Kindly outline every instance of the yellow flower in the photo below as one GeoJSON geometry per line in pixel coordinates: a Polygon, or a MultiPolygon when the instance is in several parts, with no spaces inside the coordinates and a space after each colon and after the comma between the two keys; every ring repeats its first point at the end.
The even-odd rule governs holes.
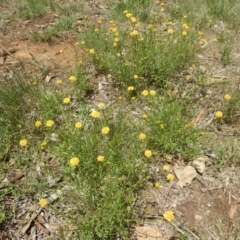
{"type": "Polygon", "coordinates": [[[137,21],[135,17],[131,17],[130,20],[134,23],[138,22],[137,21]]]}
{"type": "Polygon", "coordinates": [[[108,134],[110,130],[110,128],[108,127],[103,127],[101,131],[103,135],[104,134],[108,134]]]}
{"type": "Polygon", "coordinates": [[[164,12],[165,11],[163,7],[162,9],[161,7],[160,12],[164,12]]]}
{"type": "Polygon", "coordinates": [[[166,177],[168,181],[171,181],[175,179],[173,178],[175,178],[173,174],[168,174],[166,177]]]}
{"type": "Polygon", "coordinates": [[[119,42],[119,38],[114,38],[114,42],[119,42]]]}
{"type": "Polygon", "coordinates": [[[134,79],[138,79],[139,77],[139,76],[135,74],[133,77],[134,79]]]}
{"type": "Polygon", "coordinates": [[[80,160],[78,159],[80,158],[75,157],[73,158],[71,158],[69,162],[71,166],[77,166],[78,165],[80,160]]]}
{"type": "Polygon", "coordinates": [[[184,30],[182,33],[183,36],[186,36],[187,34],[186,30],[185,32],[184,30]]]}
{"type": "Polygon", "coordinates": [[[132,17],[133,14],[129,13],[126,13],[126,17],[128,18],[132,17]]]}
{"type": "Polygon", "coordinates": [[[215,117],[218,118],[222,118],[223,114],[221,111],[218,111],[215,113],[215,117]]]}
{"type": "Polygon", "coordinates": [[[99,162],[103,162],[104,160],[104,156],[100,155],[97,157],[97,161],[99,162]]]}
{"type": "Polygon", "coordinates": [[[105,104],[103,103],[99,103],[98,106],[99,109],[104,109],[105,108],[105,104]]]}
{"type": "Polygon", "coordinates": [[[150,90],[150,94],[151,96],[155,96],[156,95],[156,91],[154,90],[150,90]]]}
{"type": "Polygon", "coordinates": [[[89,52],[90,54],[94,54],[95,52],[95,50],[94,49],[90,49],[89,52]]]}
{"type": "Polygon", "coordinates": [[[70,98],[66,97],[68,98],[64,98],[63,101],[64,104],[69,104],[70,102],[70,98]]]}
{"type": "Polygon", "coordinates": [[[40,148],[43,149],[47,146],[47,142],[45,141],[44,141],[40,144],[40,148]]]}
{"type": "Polygon", "coordinates": [[[84,45],[85,45],[85,41],[82,41],[81,44],[84,45]]]}
{"type": "Polygon", "coordinates": [[[77,80],[75,76],[70,76],[69,79],[71,82],[75,82],[77,80]]]}
{"type": "Polygon", "coordinates": [[[231,97],[229,94],[225,94],[224,97],[224,99],[228,101],[229,99],[230,101],[231,97]]]}
{"type": "Polygon", "coordinates": [[[29,142],[25,139],[21,139],[19,142],[19,145],[22,147],[26,147],[28,143],[29,142]]]}
{"type": "Polygon", "coordinates": [[[82,128],[82,123],[80,122],[76,122],[75,124],[75,128],[78,129],[82,128]]]}
{"type": "Polygon", "coordinates": [[[61,85],[62,84],[62,80],[61,79],[57,79],[56,82],[57,85],[61,85]]]}
{"type": "Polygon", "coordinates": [[[164,219],[170,222],[173,220],[174,220],[175,216],[174,218],[174,213],[171,211],[166,211],[163,215],[164,219]]]}
{"type": "Polygon", "coordinates": [[[128,10],[124,10],[123,13],[126,14],[128,13],[128,10]]]}
{"type": "Polygon", "coordinates": [[[168,29],[168,34],[173,34],[174,30],[172,29],[168,29]]]}
{"type": "Polygon", "coordinates": [[[152,152],[149,150],[145,150],[144,155],[146,156],[144,157],[150,158],[152,156],[152,152]]]}
{"type": "Polygon", "coordinates": [[[160,183],[158,182],[157,182],[154,184],[155,188],[159,188],[160,187],[160,183]]]}
{"type": "Polygon", "coordinates": [[[111,78],[112,76],[113,75],[109,74],[108,73],[107,78],[111,78]]]}
{"type": "Polygon", "coordinates": [[[129,86],[127,90],[129,91],[133,91],[134,89],[134,87],[133,86],[129,86]]]}
{"type": "Polygon", "coordinates": [[[117,53],[117,56],[120,57],[121,55],[121,53],[117,53]]]}
{"type": "Polygon", "coordinates": [[[183,28],[187,30],[190,28],[188,24],[184,23],[186,24],[183,24],[183,28]]]}
{"type": "Polygon", "coordinates": [[[59,53],[61,54],[65,51],[63,49],[60,49],[59,53]]]}
{"type": "Polygon", "coordinates": [[[170,168],[169,165],[164,165],[163,168],[163,170],[168,171],[169,171],[170,168]]]}
{"type": "Polygon", "coordinates": [[[91,114],[92,117],[95,118],[99,118],[100,116],[100,112],[95,110],[93,110],[91,114]]]}
{"type": "Polygon", "coordinates": [[[48,120],[46,123],[47,128],[48,127],[52,127],[54,125],[54,121],[52,120],[48,120]]]}
{"type": "Polygon", "coordinates": [[[42,207],[44,208],[45,207],[48,205],[48,200],[44,198],[43,198],[41,199],[40,199],[38,204],[42,207]]]}
{"type": "Polygon", "coordinates": [[[144,90],[142,93],[143,96],[147,96],[149,94],[148,91],[149,90],[144,90]]]}
{"type": "Polygon", "coordinates": [[[127,206],[127,211],[130,212],[131,210],[131,206],[127,206]]]}
{"type": "Polygon", "coordinates": [[[37,128],[41,126],[42,125],[41,121],[36,121],[35,123],[35,127],[37,127],[37,128]]]}
{"type": "Polygon", "coordinates": [[[114,34],[115,33],[117,32],[117,28],[115,27],[116,28],[111,28],[111,30],[114,34]]]}
{"type": "Polygon", "coordinates": [[[139,135],[139,139],[142,140],[146,139],[146,134],[144,133],[140,133],[139,135]]]}
{"type": "Polygon", "coordinates": [[[163,129],[164,129],[164,124],[160,124],[160,128],[163,129]]]}
{"type": "Polygon", "coordinates": [[[147,119],[148,118],[147,114],[144,114],[143,113],[142,118],[147,119]]]}
{"type": "Polygon", "coordinates": [[[134,31],[130,32],[130,36],[137,36],[138,35],[138,31],[136,30],[132,30],[134,31]]]}

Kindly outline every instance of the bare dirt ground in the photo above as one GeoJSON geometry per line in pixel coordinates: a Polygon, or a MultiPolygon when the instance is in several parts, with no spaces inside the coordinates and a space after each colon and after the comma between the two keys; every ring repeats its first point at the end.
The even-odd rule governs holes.
{"type": "MultiPolygon", "coordinates": [[[[198,174],[197,178],[188,186],[182,189],[178,188],[175,181],[164,185],[157,189],[146,190],[138,201],[137,205],[141,214],[141,224],[153,227],[163,233],[164,238],[152,237],[141,238],[134,234],[133,238],[144,239],[180,239],[176,237],[177,232],[188,232],[188,237],[182,239],[201,239],[206,240],[229,239],[240,239],[240,191],[239,184],[240,180],[239,167],[237,164],[229,164],[227,160],[231,154],[232,145],[230,142],[229,147],[230,153],[225,156],[209,157],[206,167],[206,169],[202,175],[198,174]],[[176,220],[173,224],[165,221],[160,218],[161,214],[167,209],[171,209],[175,212],[176,220]],[[217,171],[215,163],[219,158],[223,159],[223,166],[217,171]]],[[[0,71],[4,72],[10,69],[15,69],[24,65],[28,66],[29,73],[36,71],[33,63],[37,61],[46,66],[52,74],[56,74],[60,78],[64,77],[66,72],[73,68],[77,58],[79,60],[84,57],[84,52],[81,53],[80,47],[75,45],[76,37],[74,34],[64,34],[60,37],[53,38],[51,42],[35,42],[28,39],[28,34],[41,25],[45,25],[53,21],[52,16],[47,16],[27,21],[11,21],[2,26],[0,32],[0,71]],[[62,54],[59,50],[63,50],[62,54]]],[[[239,60],[240,58],[239,45],[234,46],[233,56],[234,56],[231,66],[223,67],[219,62],[220,55],[217,43],[211,47],[212,51],[207,50],[206,52],[198,56],[201,64],[202,61],[202,71],[205,71],[209,85],[207,90],[210,97],[208,104],[204,103],[202,107],[204,111],[199,122],[203,125],[211,115],[214,108],[214,103],[223,92],[221,84],[225,83],[229,86],[237,87],[240,70],[239,60]]],[[[232,142],[237,141],[238,145],[237,154],[238,163],[240,156],[240,121],[227,126],[221,126],[218,130],[210,127],[209,130],[213,134],[212,141],[205,149],[210,149],[217,145],[224,145],[228,141],[232,142]]],[[[0,239],[11,239],[7,233],[17,231],[24,225],[22,217],[15,216],[15,220],[8,223],[1,227],[0,239]],[[19,226],[11,225],[11,222],[16,222],[19,226]]],[[[12,200],[10,203],[15,210],[22,207],[12,200]]],[[[100,79],[93,79],[92,82],[97,85],[100,79]]],[[[159,166],[152,166],[155,170],[162,167],[161,163],[159,166]]],[[[30,235],[22,239],[32,239],[30,235]]],[[[43,239],[58,239],[53,237],[43,239]]],[[[163,179],[163,176],[159,176],[159,180],[163,179]]]]}

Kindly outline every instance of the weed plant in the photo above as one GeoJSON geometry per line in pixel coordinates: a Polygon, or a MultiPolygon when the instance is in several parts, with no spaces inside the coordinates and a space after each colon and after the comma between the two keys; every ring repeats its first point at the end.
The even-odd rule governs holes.
{"type": "Polygon", "coordinates": [[[93,61],[99,72],[106,73],[111,73],[116,81],[126,86],[132,85],[137,88],[149,84],[155,84],[162,87],[166,85],[171,78],[178,72],[188,67],[193,60],[198,46],[197,41],[198,36],[195,32],[191,30],[187,23],[178,25],[178,26],[167,20],[165,20],[166,27],[163,27],[161,16],[155,18],[152,22],[147,24],[139,22],[134,15],[126,10],[122,13],[129,21],[122,27],[113,20],[108,23],[104,24],[99,23],[97,27],[88,28],[81,43],[86,44],[86,50],[92,54],[93,61]]]}
{"type": "Polygon", "coordinates": [[[20,11],[19,15],[20,17],[25,19],[29,19],[37,17],[42,16],[48,12],[48,11],[53,10],[55,9],[55,5],[52,0],[43,0],[39,1],[31,0],[25,0],[17,3],[17,7],[18,7],[20,11]]]}

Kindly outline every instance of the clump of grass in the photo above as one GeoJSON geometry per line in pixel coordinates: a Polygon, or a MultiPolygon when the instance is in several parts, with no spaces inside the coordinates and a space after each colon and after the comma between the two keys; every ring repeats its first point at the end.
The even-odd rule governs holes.
{"type": "Polygon", "coordinates": [[[179,104],[177,100],[174,101],[166,95],[161,97],[148,96],[150,103],[150,109],[147,113],[148,117],[146,120],[146,124],[148,125],[149,129],[149,146],[151,146],[158,150],[160,155],[169,154],[176,155],[180,155],[186,160],[190,159],[200,153],[200,145],[197,143],[200,135],[200,131],[191,123],[194,117],[194,113],[193,108],[190,112],[185,109],[183,103],[179,104]]]}
{"type": "Polygon", "coordinates": [[[33,109],[31,103],[32,97],[38,95],[34,91],[34,86],[27,82],[22,80],[22,76],[18,74],[10,78],[6,77],[1,81],[0,98],[0,109],[1,113],[0,124],[0,130],[2,138],[1,143],[1,157],[3,157],[6,152],[11,146],[14,142],[17,136],[18,137],[20,132],[24,132],[28,130],[26,123],[29,120],[25,117],[28,116],[33,109]]]}
{"type": "MultiPolygon", "coordinates": [[[[70,212],[68,216],[72,221],[76,223],[77,232],[79,236],[85,239],[105,239],[112,235],[119,234],[122,236],[126,235],[126,227],[130,219],[130,213],[127,208],[133,204],[135,199],[134,194],[140,187],[143,177],[141,173],[142,168],[145,161],[142,153],[144,149],[140,148],[140,142],[136,141],[132,136],[136,129],[130,124],[130,120],[123,110],[115,112],[111,106],[108,109],[96,110],[92,116],[82,116],[78,116],[83,123],[82,129],[74,129],[74,122],[72,122],[70,131],[69,122],[65,122],[60,132],[58,132],[60,141],[58,145],[53,151],[56,156],[61,158],[61,162],[64,166],[62,171],[65,178],[69,185],[74,187],[80,194],[80,203],[73,211],[80,214],[74,214],[70,212]],[[76,167],[69,164],[70,158],[77,157],[80,161],[76,167]],[[103,128],[109,127],[110,132],[104,132],[103,128]],[[94,152],[89,150],[94,148],[94,152]]],[[[79,201],[79,194],[75,194],[63,201],[79,201]]]]}
{"type": "Polygon", "coordinates": [[[231,63],[232,55],[231,57],[233,45],[234,39],[233,35],[231,33],[227,33],[221,32],[218,36],[218,40],[221,45],[221,56],[222,54],[221,60],[223,65],[226,66],[230,64],[231,63]]]}
{"type": "Polygon", "coordinates": [[[171,14],[172,21],[179,21],[188,23],[191,26],[195,26],[193,27],[197,30],[203,30],[208,28],[209,26],[209,18],[210,18],[209,14],[209,10],[204,2],[194,2],[190,0],[186,0],[188,1],[180,1],[174,4],[170,4],[166,6],[167,11],[171,14]],[[201,9],[201,11],[198,10],[201,9]]]}
{"type": "Polygon", "coordinates": [[[76,21],[76,17],[74,16],[65,16],[61,18],[54,24],[54,25],[45,29],[41,31],[35,31],[32,33],[31,34],[31,38],[36,41],[47,41],[51,40],[52,37],[57,36],[63,31],[69,31],[72,27],[72,26],[76,21]]]}
{"type": "Polygon", "coordinates": [[[48,12],[48,11],[56,9],[55,8],[55,2],[54,4],[52,0],[43,0],[39,1],[31,0],[23,0],[25,1],[18,2],[17,5],[20,11],[19,15],[21,18],[28,19],[37,17],[42,16],[48,12]]]}
{"type": "Polygon", "coordinates": [[[198,46],[196,41],[198,36],[187,24],[177,26],[169,25],[166,30],[157,19],[152,23],[146,24],[139,22],[136,17],[127,11],[125,11],[126,18],[128,18],[128,24],[123,28],[114,21],[110,21],[110,24],[101,24],[97,27],[90,28],[85,33],[83,41],[86,45],[86,50],[90,52],[96,67],[99,72],[111,73],[116,80],[127,86],[131,85],[136,86],[153,83],[159,86],[163,86],[178,72],[188,67],[193,60],[198,46]],[[137,80],[133,76],[138,76],[137,80]]]}
{"type": "Polygon", "coordinates": [[[210,13],[219,19],[220,19],[228,23],[229,23],[230,26],[236,29],[238,29],[240,25],[240,19],[238,13],[240,9],[240,5],[238,1],[234,0],[233,1],[229,1],[219,0],[221,1],[215,0],[206,0],[207,6],[209,7],[210,13]]]}
{"type": "Polygon", "coordinates": [[[224,96],[222,96],[222,103],[223,121],[226,123],[231,124],[229,123],[239,122],[239,106],[240,100],[239,85],[236,85],[236,86],[233,91],[229,90],[231,92],[225,92],[224,96]]]}
{"type": "Polygon", "coordinates": [[[126,21],[126,19],[122,14],[118,14],[126,10],[127,10],[132,13],[133,13],[133,15],[138,17],[141,21],[147,21],[151,19],[150,15],[153,3],[149,0],[131,0],[129,1],[119,1],[121,2],[110,1],[110,4],[113,6],[111,11],[110,12],[111,18],[117,19],[119,21],[126,21]]]}

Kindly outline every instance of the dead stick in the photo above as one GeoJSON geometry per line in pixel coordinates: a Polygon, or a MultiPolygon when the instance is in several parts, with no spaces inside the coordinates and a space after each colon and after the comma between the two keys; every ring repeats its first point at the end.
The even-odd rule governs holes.
{"type": "Polygon", "coordinates": [[[46,234],[49,235],[50,233],[50,231],[43,227],[41,223],[40,223],[36,220],[34,218],[34,222],[36,226],[46,234]]]}
{"type": "Polygon", "coordinates": [[[10,55],[16,52],[17,50],[15,49],[11,49],[7,51],[4,49],[3,48],[1,54],[0,52],[0,57],[7,57],[5,56],[10,55]]]}

